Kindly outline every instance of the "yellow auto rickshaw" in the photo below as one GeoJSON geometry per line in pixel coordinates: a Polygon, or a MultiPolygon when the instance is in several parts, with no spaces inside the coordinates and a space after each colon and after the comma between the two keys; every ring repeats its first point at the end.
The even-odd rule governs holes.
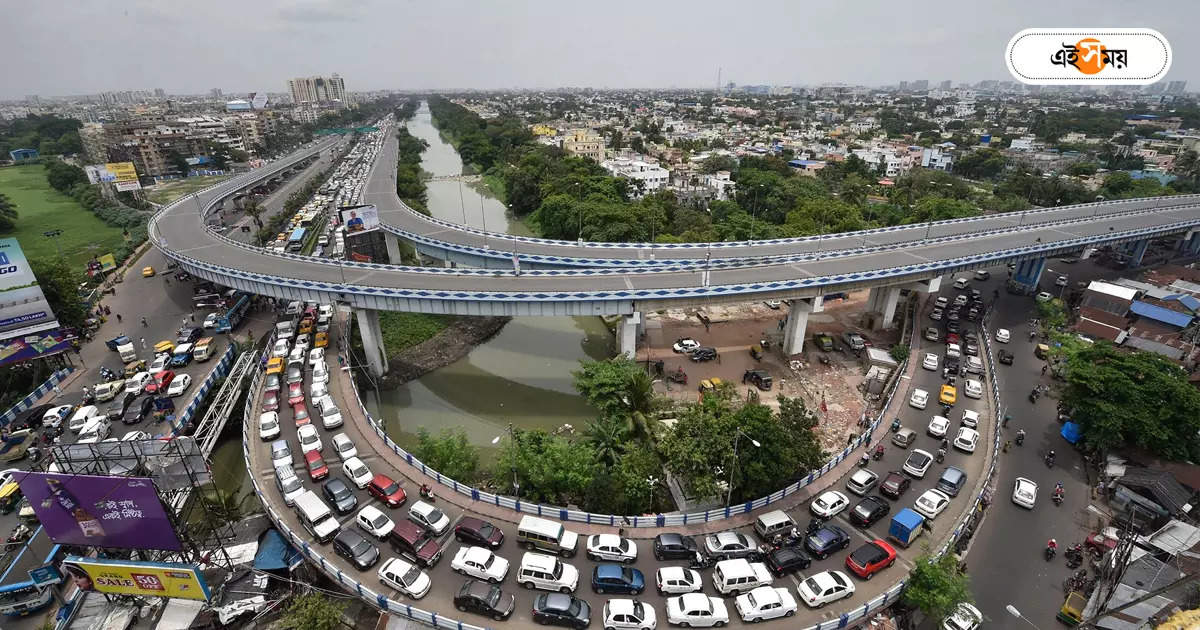
{"type": "Polygon", "coordinates": [[[1047,344],[1037,344],[1034,354],[1038,358],[1043,360],[1047,358],[1050,348],[1047,344]]]}
{"type": "Polygon", "coordinates": [[[8,514],[14,511],[23,496],[20,490],[19,485],[16,481],[11,481],[0,487],[0,514],[8,514]]]}
{"type": "Polygon", "coordinates": [[[175,344],[168,340],[164,340],[155,344],[154,349],[155,354],[173,354],[175,344]]]}
{"type": "Polygon", "coordinates": [[[139,359],[129,362],[124,369],[124,377],[129,378],[140,372],[146,370],[146,364],[145,360],[139,359]]]}
{"type": "Polygon", "coordinates": [[[750,347],[749,351],[752,357],[756,360],[761,361],[763,354],[763,349],[761,345],[755,344],[750,347]]]}
{"type": "Polygon", "coordinates": [[[1063,605],[1056,616],[1058,620],[1071,627],[1077,626],[1082,620],[1082,613],[1087,603],[1087,597],[1076,591],[1072,591],[1067,597],[1063,605]]]}
{"type": "Polygon", "coordinates": [[[715,392],[722,384],[722,379],[713,377],[715,378],[705,379],[701,381],[698,388],[701,394],[715,392]]]}

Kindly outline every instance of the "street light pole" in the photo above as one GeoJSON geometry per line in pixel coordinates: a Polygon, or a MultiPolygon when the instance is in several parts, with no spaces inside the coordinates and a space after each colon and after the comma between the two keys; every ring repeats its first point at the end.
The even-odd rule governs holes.
{"type": "MultiPolygon", "coordinates": [[[[514,498],[519,499],[519,483],[514,459],[512,470],[513,476],[513,482],[514,498]]],[[[509,436],[515,448],[518,444],[512,423],[508,423],[506,429],[509,436]]],[[[493,445],[498,444],[504,435],[499,435],[490,440],[493,445]]]]}
{"type": "Polygon", "coordinates": [[[490,249],[490,246],[488,242],[488,234],[486,224],[486,215],[484,207],[484,202],[483,195],[479,194],[480,205],[481,209],[481,217],[482,225],[484,233],[484,245],[485,249],[490,249]]]}
{"type": "Polygon", "coordinates": [[[654,494],[655,484],[658,483],[659,479],[651,475],[646,478],[646,480],[649,486],[649,501],[648,512],[653,512],[654,504],[654,494]]]}
{"type": "Polygon", "coordinates": [[[726,507],[730,506],[733,486],[733,474],[736,464],[740,437],[745,436],[751,442],[753,446],[757,448],[761,446],[760,442],[748,436],[738,427],[735,431],[735,436],[733,456],[733,460],[730,466],[727,496],[726,507]]]}
{"type": "Polygon", "coordinates": [[[1040,630],[1037,625],[1027,618],[1016,608],[1012,604],[1008,604],[1006,607],[1007,612],[1011,615],[1025,621],[1036,630],[1040,630]]]}

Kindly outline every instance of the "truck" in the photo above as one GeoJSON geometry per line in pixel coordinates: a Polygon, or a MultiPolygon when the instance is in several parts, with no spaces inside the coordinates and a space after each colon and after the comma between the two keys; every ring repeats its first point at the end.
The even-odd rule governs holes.
{"type": "Polygon", "coordinates": [[[105,343],[108,348],[113,351],[118,351],[119,346],[128,344],[132,344],[132,340],[125,335],[122,335],[106,341],[105,343]]]}
{"type": "Polygon", "coordinates": [[[116,349],[123,361],[128,362],[133,361],[137,359],[137,353],[132,342],[128,342],[117,346],[116,349]]]}
{"type": "Polygon", "coordinates": [[[212,355],[213,341],[214,341],[212,337],[204,337],[196,342],[192,350],[194,359],[199,362],[207,361],[212,355]]]}
{"type": "Polygon", "coordinates": [[[827,352],[833,351],[834,347],[833,338],[826,333],[818,332],[813,334],[813,343],[821,350],[827,352]]]}
{"type": "Polygon", "coordinates": [[[906,548],[922,534],[925,518],[910,508],[904,508],[893,517],[888,530],[888,538],[906,548]]]}
{"type": "Polygon", "coordinates": [[[7,435],[0,443],[0,462],[5,463],[17,461],[26,456],[28,449],[36,442],[36,438],[30,429],[18,430],[7,435]]]}
{"type": "Polygon", "coordinates": [[[190,343],[183,343],[176,346],[175,351],[170,363],[171,367],[183,367],[189,364],[193,359],[193,345],[190,343]]]}

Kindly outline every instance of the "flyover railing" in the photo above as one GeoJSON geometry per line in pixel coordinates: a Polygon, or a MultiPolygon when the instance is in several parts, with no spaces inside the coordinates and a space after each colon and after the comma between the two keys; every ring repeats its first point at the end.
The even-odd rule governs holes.
{"type": "Polygon", "coordinates": [[[56,371],[32,392],[8,409],[0,418],[0,426],[6,425],[14,419],[20,413],[33,407],[37,400],[49,393],[58,383],[63,381],[75,368],[68,367],[56,371]]]}

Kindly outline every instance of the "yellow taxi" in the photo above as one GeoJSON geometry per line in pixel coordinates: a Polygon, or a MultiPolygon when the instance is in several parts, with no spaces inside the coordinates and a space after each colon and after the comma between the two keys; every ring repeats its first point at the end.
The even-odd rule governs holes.
{"type": "Polygon", "coordinates": [[[155,344],[154,351],[156,355],[163,353],[173,354],[175,346],[173,342],[167,340],[163,340],[155,344]]]}
{"type": "Polygon", "coordinates": [[[311,334],[313,331],[314,323],[312,318],[306,318],[300,321],[299,334],[311,334]]]}
{"type": "Polygon", "coordinates": [[[155,276],[156,272],[153,266],[147,266],[142,269],[142,273],[143,277],[147,278],[155,276]]]}
{"type": "Polygon", "coordinates": [[[277,357],[273,357],[267,362],[266,373],[268,375],[282,373],[284,368],[284,362],[283,358],[277,357]]]}
{"type": "Polygon", "coordinates": [[[323,332],[317,332],[315,336],[315,340],[313,346],[315,348],[320,348],[328,346],[328,337],[327,333],[323,332]]]}
{"type": "Polygon", "coordinates": [[[940,403],[950,405],[955,405],[957,398],[957,390],[955,386],[947,384],[941,387],[939,398],[940,403]]]}
{"type": "Polygon", "coordinates": [[[713,377],[715,378],[705,379],[701,381],[698,388],[701,393],[709,393],[714,392],[723,385],[722,379],[713,377]]]}

